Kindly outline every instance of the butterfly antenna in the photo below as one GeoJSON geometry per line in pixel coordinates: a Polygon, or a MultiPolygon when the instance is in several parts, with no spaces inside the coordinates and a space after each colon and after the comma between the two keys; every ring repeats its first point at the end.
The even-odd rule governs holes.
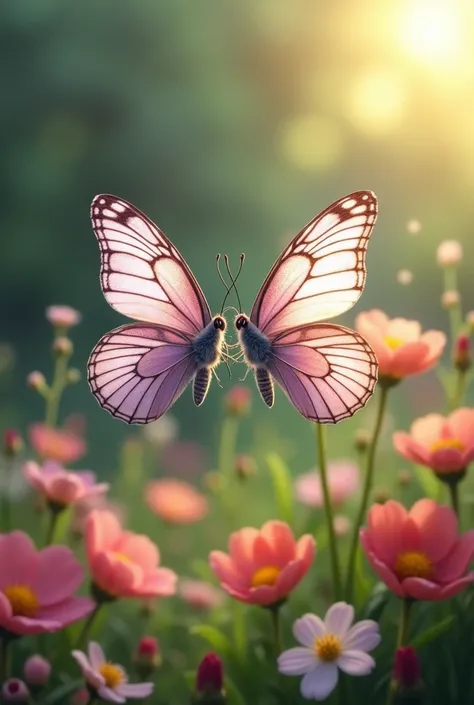
{"type": "Polygon", "coordinates": [[[229,259],[227,255],[224,255],[224,257],[226,268],[232,283],[227,293],[224,304],[233,287],[235,290],[238,302],[239,310],[239,314],[242,310],[240,298],[236,284],[242,270],[245,258],[245,254],[243,252],[240,256],[240,264],[239,268],[235,277],[232,275],[229,264],[229,259]]]}
{"type": "Polygon", "coordinates": [[[226,289],[226,293],[221,309],[220,314],[222,317],[224,310],[225,302],[230,292],[230,290],[225,280],[224,279],[220,269],[220,265],[219,264],[221,256],[219,252],[216,256],[216,268],[220,279],[226,289]]]}

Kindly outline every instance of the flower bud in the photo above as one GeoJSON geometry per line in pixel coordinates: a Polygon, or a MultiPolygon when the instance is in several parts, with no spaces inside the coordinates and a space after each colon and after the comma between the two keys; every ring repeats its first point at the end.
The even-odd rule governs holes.
{"type": "Polygon", "coordinates": [[[41,372],[37,371],[33,371],[28,374],[27,379],[27,386],[32,389],[41,393],[45,391],[47,387],[46,381],[44,376],[41,372]]]}
{"type": "Polygon", "coordinates": [[[239,480],[244,481],[256,473],[256,464],[254,460],[251,456],[242,454],[236,456],[235,460],[234,465],[235,472],[239,480]]]}
{"type": "Polygon", "coordinates": [[[205,474],[203,479],[203,483],[206,489],[215,494],[219,493],[223,487],[223,479],[221,474],[217,471],[210,471],[205,474]]]}
{"type": "Polygon", "coordinates": [[[400,469],[397,476],[399,487],[407,487],[411,485],[413,481],[413,475],[411,471],[407,469],[400,469]]]}
{"type": "Polygon", "coordinates": [[[69,700],[69,705],[87,705],[89,702],[91,697],[88,689],[85,687],[80,689],[73,693],[69,700]]]}
{"type": "Polygon", "coordinates": [[[441,299],[441,303],[442,307],[446,310],[450,310],[457,307],[460,303],[460,295],[458,291],[454,290],[446,290],[442,295],[441,299]]]}
{"type": "Polygon", "coordinates": [[[251,393],[248,388],[241,385],[237,385],[230,389],[225,398],[226,411],[229,415],[238,417],[246,415],[250,411],[251,403],[251,393]]]}
{"type": "Polygon", "coordinates": [[[224,688],[224,678],[222,662],[216,654],[211,652],[204,657],[197,669],[196,676],[195,694],[196,696],[195,701],[204,705],[215,705],[225,703],[224,688]]]}
{"type": "Polygon", "coordinates": [[[383,504],[391,499],[391,494],[389,489],[385,487],[380,486],[373,489],[372,497],[374,502],[379,504],[383,504]]]}
{"type": "Polygon", "coordinates": [[[26,685],[21,679],[12,678],[4,682],[2,689],[2,702],[7,703],[29,703],[30,695],[26,685]]]}
{"type": "Polygon", "coordinates": [[[134,660],[136,670],[139,676],[143,680],[148,679],[152,674],[161,664],[161,656],[159,644],[156,638],[147,636],[141,638],[138,644],[135,655],[134,660]]]}
{"type": "Polygon", "coordinates": [[[461,260],[463,256],[462,244],[454,240],[445,240],[437,247],[437,262],[442,267],[450,266],[458,264],[461,260]]]}
{"type": "Polygon", "coordinates": [[[81,374],[79,369],[75,368],[71,368],[67,371],[66,378],[66,382],[71,385],[79,382],[81,378],[81,374]]]}
{"type": "Polygon", "coordinates": [[[80,323],[82,317],[79,312],[71,307],[63,305],[54,305],[47,307],[45,314],[48,321],[56,328],[65,330],[74,326],[80,323]]]}
{"type": "Polygon", "coordinates": [[[422,702],[424,687],[422,679],[421,666],[418,656],[413,647],[409,646],[397,648],[395,655],[391,687],[395,696],[394,702],[398,705],[409,703],[415,705],[422,702]]]}
{"type": "Polygon", "coordinates": [[[23,450],[24,444],[23,440],[19,432],[15,429],[9,429],[4,432],[3,443],[3,452],[6,457],[14,457],[18,455],[23,450]]]}
{"type": "Polygon", "coordinates": [[[53,345],[53,351],[56,356],[61,357],[68,357],[72,355],[73,349],[73,345],[71,340],[65,336],[59,336],[54,340],[53,345]]]}
{"type": "Polygon", "coordinates": [[[361,428],[356,431],[354,438],[354,443],[356,450],[362,452],[366,450],[369,446],[371,442],[371,433],[366,429],[361,428]]]}
{"type": "Polygon", "coordinates": [[[456,340],[453,358],[453,362],[456,369],[460,372],[465,372],[470,369],[472,364],[470,348],[470,339],[468,335],[464,334],[460,334],[456,340]]]}
{"type": "Polygon", "coordinates": [[[51,674],[52,667],[49,661],[38,654],[36,654],[27,659],[24,665],[23,673],[25,680],[29,685],[38,687],[43,686],[47,683],[51,674]]]}

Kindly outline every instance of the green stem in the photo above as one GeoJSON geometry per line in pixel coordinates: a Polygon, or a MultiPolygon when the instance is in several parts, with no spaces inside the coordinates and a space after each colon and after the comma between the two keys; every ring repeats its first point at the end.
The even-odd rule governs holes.
{"type": "Polygon", "coordinates": [[[315,433],[319,468],[324,501],[324,507],[328,538],[332,574],[334,595],[336,600],[341,599],[341,574],[338,555],[337,542],[334,526],[334,517],[329,488],[327,468],[326,436],[324,427],[320,424],[315,424],[315,433]]]}
{"type": "Polygon", "coordinates": [[[458,482],[449,482],[448,485],[449,493],[452,507],[459,521],[460,511],[459,503],[458,482]]]}
{"type": "Polygon", "coordinates": [[[365,517],[372,487],[376,452],[387,404],[388,390],[388,386],[381,386],[379,396],[379,402],[374,430],[367,454],[367,465],[362,496],[358,512],[354,526],[349,556],[346,589],[346,598],[349,603],[353,600],[355,569],[356,561],[359,544],[359,533],[365,517]]]}
{"type": "Polygon", "coordinates": [[[49,512],[50,513],[49,522],[45,542],[45,546],[49,546],[53,543],[58,521],[59,516],[60,512],[54,509],[50,509],[49,512]]]}
{"type": "MultiPolygon", "coordinates": [[[[449,309],[450,335],[452,345],[455,343],[457,336],[462,325],[462,314],[461,305],[457,303],[457,305],[449,309]]],[[[457,291],[458,286],[457,267],[455,266],[449,266],[444,268],[444,291],[457,291]]]]}
{"type": "Polygon", "coordinates": [[[232,496],[233,482],[233,464],[235,459],[238,424],[235,417],[226,415],[224,418],[221,429],[218,456],[218,468],[220,473],[221,485],[219,492],[221,500],[222,508],[231,528],[235,528],[235,514],[234,509],[236,506],[235,497],[232,496]]]}
{"type": "Polygon", "coordinates": [[[12,526],[11,509],[11,503],[9,495],[10,491],[11,474],[13,469],[12,464],[8,463],[5,469],[5,485],[3,491],[1,513],[1,524],[3,532],[6,533],[10,531],[12,526]]]}
{"type": "Polygon", "coordinates": [[[459,370],[456,377],[456,383],[453,396],[451,402],[451,411],[455,410],[461,406],[465,395],[467,378],[466,371],[462,370],[463,371],[459,370]]]}
{"type": "Polygon", "coordinates": [[[11,656],[10,645],[11,641],[8,637],[4,637],[0,639],[0,683],[4,683],[10,677],[11,663],[11,656]]]}
{"type": "MultiPolygon", "coordinates": [[[[395,651],[406,644],[407,641],[410,623],[411,609],[413,604],[413,600],[407,598],[402,600],[401,607],[401,612],[397,636],[395,651]]],[[[389,691],[387,701],[387,705],[393,705],[396,689],[393,683],[391,682],[389,687],[389,691]]]]}
{"type": "Polygon", "coordinates": [[[101,602],[96,604],[94,610],[90,614],[84,623],[81,631],[78,637],[75,648],[78,649],[82,648],[85,644],[86,640],[93,625],[102,606],[101,602]]]}
{"type": "Polygon", "coordinates": [[[53,427],[57,425],[59,412],[59,407],[62,394],[66,386],[66,379],[69,357],[65,355],[61,355],[56,358],[56,361],[52,384],[48,391],[46,398],[45,422],[47,426],[53,427]]]}
{"type": "Polygon", "coordinates": [[[284,650],[283,643],[282,627],[281,623],[280,614],[281,605],[275,605],[270,608],[270,610],[272,621],[274,637],[275,648],[277,655],[281,654],[284,650]]]}

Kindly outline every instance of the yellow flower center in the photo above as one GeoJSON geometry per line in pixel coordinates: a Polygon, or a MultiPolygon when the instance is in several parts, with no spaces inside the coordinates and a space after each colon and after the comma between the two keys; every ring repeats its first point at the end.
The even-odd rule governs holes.
{"type": "Polygon", "coordinates": [[[331,662],[337,659],[342,652],[341,639],[337,636],[331,633],[315,638],[313,647],[316,655],[321,661],[327,662],[331,662]]]}
{"type": "Polygon", "coordinates": [[[394,571],[398,578],[401,580],[412,577],[427,579],[431,578],[433,574],[433,566],[431,561],[424,553],[415,551],[410,551],[399,554],[395,563],[394,571]]]}
{"type": "Polygon", "coordinates": [[[99,673],[101,674],[105,681],[105,685],[109,688],[114,689],[125,681],[123,670],[120,667],[108,662],[104,662],[98,669],[99,673]]]}
{"type": "Polygon", "coordinates": [[[383,338],[385,342],[391,350],[396,350],[404,344],[404,340],[393,336],[387,335],[383,338]]]}
{"type": "Polygon", "coordinates": [[[128,556],[120,552],[115,552],[114,555],[117,559],[125,563],[130,563],[132,562],[128,556]]]}
{"type": "Polygon", "coordinates": [[[31,588],[25,585],[10,585],[3,590],[4,594],[10,602],[12,610],[14,616],[20,616],[32,618],[36,616],[39,606],[38,598],[31,588]]]}
{"type": "Polygon", "coordinates": [[[464,444],[458,439],[454,438],[445,438],[437,441],[431,445],[430,450],[433,453],[442,450],[450,450],[448,449],[463,451],[465,448],[464,444]]]}
{"type": "Polygon", "coordinates": [[[257,570],[254,574],[251,581],[251,586],[253,587],[268,586],[274,586],[280,573],[280,569],[275,566],[266,566],[257,570]]]}

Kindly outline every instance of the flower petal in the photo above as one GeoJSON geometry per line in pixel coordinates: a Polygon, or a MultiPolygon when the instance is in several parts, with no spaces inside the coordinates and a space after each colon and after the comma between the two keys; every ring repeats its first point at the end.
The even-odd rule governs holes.
{"type": "Polygon", "coordinates": [[[295,647],[281,653],[278,658],[278,668],[280,672],[286,675],[303,675],[313,669],[317,663],[317,658],[313,650],[311,649],[300,647],[295,647]]]}
{"type": "Polygon", "coordinates": [[[360,676],[369,674],[375,666],[375,662],[373,658],[363,651],[357,650],[347,650],[342,653],[338,659],[338,665],[341,670],[350,675],[360,676]]]}
{"type": "Polygon", "coordinates": [[[100,698],[106,701],[118,703],[125,703],[126,699],[124,696],[120,695],[114,690],[105,686],[101,686],[103,687],[98,688],[97,692],[100,698]]]}
{"type": "Polygon", "coordinates": [[[293,533],[287,523],[280,521],[272,520],[265,523],[261,529],[261,535],[268,543],[273,550],[277,567],[282,567],[295,558],[296,545],[293,533]]]}
{"type": "Polygon", "coordinates": [[[293,635],[298,642],[304,646],[309,648],[313,647],[314,641],[317,637],[321,636],[327,631],[324,622],[316,615],[308,613],[293,623],[293,635]]]}
{"type": "Polygon", "coordinates": [[[465,572],[474,555],[474,529],[460,536],[458,540],[448,555],[443,558],[435,567],[436,575],[436,581],[444,583],[448,583],[462,576],[465,572]]]}
{"type": "Polygon", "coordinates": [[[381,642],[381,637],[378,624],[372,620],[362,620],[356,624],[349,630],[343,643],[344,651],[362,650],[367,652],[372,650],[381,642]]]}
{"type": "Polygon", "coordinates": [[[330,607],[327,612],[324,621],[327,632],[334,634],[342,638],[345,637],[354,619],[355,612],[353,606],[343,602],[337,602],[330,607]]]}
{"type": "Polygon", "coordinates": [[[0,590],[12,584],[31,585],[36,575],[38,563],[38,554],[30,537],[21,531],[15,531],[0,536],[0,566],[2,567],[0,571],[0,590]]]}
{"type": "Polygon", "coordinates": [[[411,509],[409,513],[410,519],[416,522],[420,532],[421,538],[421,550],[425,552],[432,561],[437,562],[449,554],[452,550],[456,542],[458,529],[458,522],[455,513],[448,507],[440,505],[429,499],[423,499],[416,502],[411,509]]]}
{"type": "Polygon", "coordinates": [[[89,660],[91,665],[94,670],[98,670],[100,666],[104,664],[106,660],[104,652],[100,644],[92,640],[89,644],[88,650],[89,660]]]}
{"type": "Polygon", "coordinates": [[[154,683],[143,682],[145,683],[124,684],[120,685],[116,688],[116,692],[126,698],[128,697],[133,698],[145,698],[151,695],[154,689],[154,683]]]}
{"type": "Polygon", "coordinates": [[[338,680],[338,669],[335,663],[321,663],[312,671],[308,673],[303,677],[300,688],[302,695],[307,699],[313,699],[319,701],[326,699],[335,687],[338,680]]]}
{"type": "Polygon", "coordinates": [[[46,548],[38,553],[38,573],[33,585],[41,604],[47,606],[64,600],[72,595],[80,586],[84,578],[84,570],[70,549],[64,546],[53,545],[46,548]]]}

